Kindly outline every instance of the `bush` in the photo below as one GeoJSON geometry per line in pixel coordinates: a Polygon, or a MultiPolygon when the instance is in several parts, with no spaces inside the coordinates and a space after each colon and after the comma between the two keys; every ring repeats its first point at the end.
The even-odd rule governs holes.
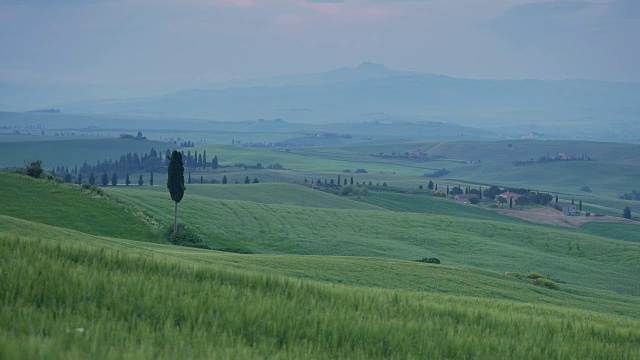
{"type": "Polygon", "coordinates": [[[545,276],[541,274],[536,272],[533,272],[528,275],[527,274],[527,278],[532,279],[540,279],[540,278],[544,279],[545,277],[545,276]]]}
{"type": "Polygon", "coordinates": [[[91,193],[93,193],[100,196],[104,196],[105,195],[102,189],[94,185],[90,185],[86,183],[83,183],[80,187],[82,188],[81,189],[91,193]]]}
{"type": "Polygon", "coordinates": [[[40,178],[43,172],[43,170],[41,166],[42,165],[42,161],[38,160],[33,162],[32,162],[29,167],[26,168],[26,175],[27,175],[34,178],[40,178]]]}
{"type": "Polygon", "coordinates": [[[178,226],[178,229],[176,233],[173,233],[173,226],[171,225],[167,227],[166,235],[166,239],[172,244],[180,246],[199,248],[206,249],[211,249],[208,245],[204,244],[202,240],[196,232],[185,226],[178,226]]]}
{"type": "Polygon", "coordinates": [[[417,260],[415,261],[420,262],[434,264],[441,264],[440,260],[436,258],[422,258],[424,259],[417,260]]]}
{"type": "Polygon", "coordinates": [[[470,198],[469,202],[474,205],[476,205],[481,201],[477,198],[470,198]]]}
{"type": "Polygon", "coordinates": [[[589,188],[591,187],[585,186],[584,186],[580,188],[580,191],[590,193],[593,191],[589,188]]]}
{"type": "Polygon", "coordinates": [[[554,281],[544,278],[539,278],[533,281],[535,285],[547,287],[547,288],[556,290],[560,288],[559,287],[554,281]]]}

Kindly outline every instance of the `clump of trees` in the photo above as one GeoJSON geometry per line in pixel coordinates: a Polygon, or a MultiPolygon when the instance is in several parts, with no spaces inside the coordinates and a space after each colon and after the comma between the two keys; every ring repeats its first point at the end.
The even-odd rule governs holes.
{"type": "Polygon", "coordinates": [[[345,185],[341,186],[340,191],[340,195],[343,196],[366,196],[368,195],[368,191],[367,187],[363,184],[364,185],[345,185]]]}
{"type": "Polygon", "coordinates": [[[620,195],[620,199],[627,200],[631,200],[640,201],[640,192],[636,190],[632,190],[630,193],[626,193],[621,196],[620,195]]]}
{"type": "Polygon", "coordinates": [[[437,258],[422,258],[424,259],[416,260],[418,262],[434,264],[441,264],[441,261],[437,258]]]}
{"type": "Polygon", "coordinates": [[[631,219],[631,210],[628,206],[623,209],[623,218],[627,219],[631,219]]]}

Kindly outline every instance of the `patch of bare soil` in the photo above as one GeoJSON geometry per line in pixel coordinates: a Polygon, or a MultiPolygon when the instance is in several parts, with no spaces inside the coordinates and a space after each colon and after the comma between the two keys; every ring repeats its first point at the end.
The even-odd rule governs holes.
{"type": "Polygon", "coordinates": [[[520,209],[506,209],[500,208],[491,210],[508,216],[535,223],[572,228],[578,228],[585,223],[590,222],[601,222],[624,223],[640,225],[639,222],[617,217],[607,216],[598,217],[592,216],[568,216],[550,207],[542,207],[544,208],[520,209]]]}

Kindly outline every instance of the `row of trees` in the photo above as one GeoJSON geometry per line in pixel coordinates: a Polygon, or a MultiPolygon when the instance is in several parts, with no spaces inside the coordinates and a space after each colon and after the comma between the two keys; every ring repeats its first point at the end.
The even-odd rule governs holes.
{"type": "MultiPolygon", "coordinates": [[[[85,181],[82,176],[82,174],[78,175],[76,182],[79,186],[80,184],[87,183],[91,185],[114,186],[118,185],[119,178],[115,172],[110,176],[105,172],[101,175],[99,181],[94,173],[95,172],[91,172],[85,181]]],[[[126,173],[124,184],[127,186],[131,185],[132,183],[130,179],[129,173],[126,173]]],[[[139,186],[143,186],[145,184],[142,173],[141,175],[140,173],[137,183],[139,186]]],[[[154,185],[154,174],[152,171],[149,178],[149,185],[152,186],[154,185]]],[[[66,173],[64,181],[68,183],[72,183],[71,175],[66,173]]]]}
{"type": "MultiPolygon", "coordinates": [[[[119,175],[132,172],[154,172],[166,170],[168,168],[171,152],[168,148],[164,153],[159,152],[152,148],[149,153],[138,155],[138,153],[129,153],[121,155],[119,159],[113,160],[114,159],[105,160],[91,165],[85,161],[79,168],[77,165],[70,169],[68,166],[62,166],[58,165],[51,170],[53,176],[57,176],[67,182],[78,182],[83,175],[91,177],[91,173],[115,173],[119,175]]],[[[216,155],[209,163],[207,160],[207,155],[205,150],[199,155],[197,151],[192,155],[190,150],[187,154],[181,153],[185,162],[183,166],[194,168],[201,168],[205,169],[210,166],[214,170],[219,168],[218,159],[216,155]]]]}

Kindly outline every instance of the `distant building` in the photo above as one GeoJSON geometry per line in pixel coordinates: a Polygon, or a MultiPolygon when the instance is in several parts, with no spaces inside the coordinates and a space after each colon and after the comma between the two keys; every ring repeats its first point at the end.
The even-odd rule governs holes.
{"type": "Polygon", "coordinates": [[[458,194],[453,197],[454,200],[459,202],[466,203],[470,203],[470,200],[473,198],[479,199],[479,196],[475,194],[458,194]]]}
{"type": "Polygon", "coordinates": [[[511,192],[504,192],[506,193],[499,194],[497,198],[496,199],[496,203],[499,204],[498,198],[501,197],[505,199],[508,204],[511,198],[512,199],[514,204],[515,204],[518,198],[522,196],[518,194],[511,192]]]}
{"type": "Polygon", "coordinates": [[[577,208],[575,205],[569,204],[559,204],[560,207],[564,215],[575,215],[578,213],[577,208]]]}

